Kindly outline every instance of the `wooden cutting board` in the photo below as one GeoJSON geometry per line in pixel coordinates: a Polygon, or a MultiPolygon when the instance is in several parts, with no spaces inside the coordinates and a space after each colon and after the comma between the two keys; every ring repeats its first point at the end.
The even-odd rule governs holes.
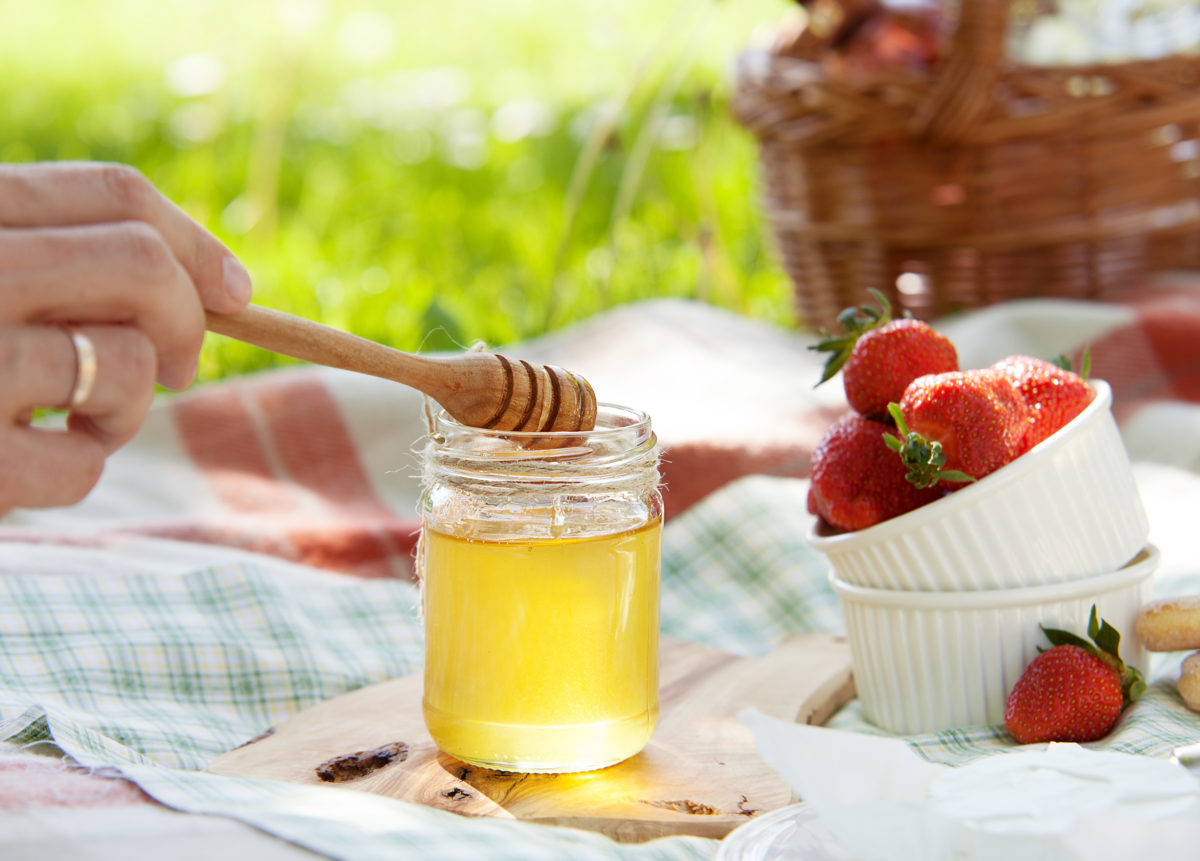
{"type": "Polygon", "coordinates": [[[740,657],[695,644],[663,637],[660,656],[660,723],[643,753],[607,769],[579,774],[545,775],[516,774],[469,766],[438,751],[425,728],[421,711],[422,679],[420,674],[373,685],[316,705],[284,721],[263,736],[217,758],[208,769],[213,773],[351,788],[472,816],[490,816],[590,829],[624,842],[640,842],[663,836],[683,834],[719,838],[748,820],[793,802],[791,789],[757,754],[751,735],[736,715],[750,705],[778,719],[820,724],[854,696],[848,646],[842,638],[815,634],[791,637],[766,657],[740,657]],[[361,754],[348,761],[356,776],[346,775],[346,755],[361,754]]]}

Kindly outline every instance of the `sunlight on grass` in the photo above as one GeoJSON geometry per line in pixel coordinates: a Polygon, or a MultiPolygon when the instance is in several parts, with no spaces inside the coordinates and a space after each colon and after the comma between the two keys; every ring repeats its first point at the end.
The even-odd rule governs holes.
{"type": "MultiPolygon", "coordinates": [[[[338,326],[403,349],[449,349],[481,339],[495,346],[563,326],[617,304],[657,296],[694,297],[784,325],[793,323],[789,285],[773,255],[760,207],[755,143],[728,115],[729,68],[740,50],[793,4],[784,1],[544,0],[409,2],[177,2],[49,0],[21,6],[2,0],[7,28],[0,30],[0,99],[7,113],[0,160],[91,158],[133,163],[246,261],[256,279],[256,301],[338,326]]],[[[210,378],[270,366],[278,358],[219,338],[210,338],[200,373],[210,378]]]]}

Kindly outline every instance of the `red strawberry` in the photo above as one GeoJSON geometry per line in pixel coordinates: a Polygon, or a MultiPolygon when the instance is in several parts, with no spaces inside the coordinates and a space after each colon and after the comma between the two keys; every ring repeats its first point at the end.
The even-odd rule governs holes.
{"type": "Polygon", "coordinates": [[[829,525],[848,531],[862,529],[905,513],[940,497],[941,489],[919,489],[905,480],[905,469],[884,443],[883,435],[891,429],[888,425],[849,412],[829,428],[812,454],[810,490],[808,500],[809,512],[820,515],[829,525]]]}
{"type": "Polygon", "coordinates": [[[1028,410],[1022,396],[1003,374],[990,368],[922,376],[910,384],[896,408],[890,410],[903,438],[891,437],[887,443],[898,453],[909,471],[909,480],[922,487],[934,484],[937,480],[960,481],[982,478],[1014,459],[1019,453],[1028,420],[1028,410]]]}
{"type": "Polygon", "coordinates": [[[1021,392],[1029,408],[1029,425],[1022,448],[1022,453],[1046,439],[1081,413],[1092,401],[1095,393],[1086,382],[1085,376],[1048,361],[1021,355],[1012,355],[991,366],[1002,372],[1021,392]]]}
{"type": "Polygon", "coordinates": [[[866,306],[845,309],[839,318],[847,334],[827,338],[810,349],[831,353],[820,383],[824,382],[842,369],[844,387],[848,404],[862,416],[886,418],[888,404],[899,400],[909,383],[920,375],[958,370],[958,358],[953,342],[924,322],[910,318],[890,320],[890,304],[880,291],[870,290],[880,304],[879,310],[866,306]]]}
{"type": "Polygon", "coordinates": [[[1119,674],[1109,665],[1083,648],[1071,645],[1060,645],[1040,654],[1028,666],[1011,693],[1005,709],[1005,727],[1015,740],[1023,744],[1053,741],[1093,741],[1107,734],[1123,710],[1123,698],[1119,674]]]}
{"type": "Polygon", "coordinates": [[[1112,729],[1125,706],[1139,698],[1146,686],[1140,672],[1124,664],[1119,657],[1120,634],[1106,622],[1098,622],[1096,609],[1093,605],[1089,625],[1089,632],[1094,644],[1066,631],[1042,628],[1053,647],[1042,652],[1028,665],[1009,695],[1005,711],[1005,726],[1011,736],[1020,744],[1060,741],[1086,742],[1101,738],[1112,729]]]}

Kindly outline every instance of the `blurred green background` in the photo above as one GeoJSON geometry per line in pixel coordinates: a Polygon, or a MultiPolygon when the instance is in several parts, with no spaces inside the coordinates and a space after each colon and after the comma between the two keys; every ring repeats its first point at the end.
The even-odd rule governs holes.
{"type": "MultiPolygon", "coordinates": [[[[788,0],[482,0],[189,0],[41,0],[37,4],[0,0],[0,160],[100,159],[131,163],[240,255],[256,278],[256,302],[316,319],[408,351],[454,349],[481,339],[493,347],[562,327],[614,305],[659,296],[691,297],[786,326],[794,324],[789,284],[775,257],[759,201],[756,144],[728,113],[736,55],[796,5],[788,0]]],[[[213,336],[202,355],[202,380],[260,369],[286,360],[213,336]]]]}

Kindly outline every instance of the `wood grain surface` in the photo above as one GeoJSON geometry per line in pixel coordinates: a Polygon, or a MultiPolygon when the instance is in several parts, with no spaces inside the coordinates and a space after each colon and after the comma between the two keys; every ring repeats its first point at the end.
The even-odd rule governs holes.
{"type": "Polygon", "coordinates": [[[695,644],[663,637],[660,658],[661,718],[656,732],[643,752],[625,762],[594,772],[561,775],[517,774],[470,766],[438,751],[425,728],[421,712],[422,679],[419,674],[370,686],[321,703],[284,721],[267,734],[219,757],[209,768],[210,772],[356,789],[473,816],[492,816],[590,829],[624,842],[640,842],[663,836],[683,834],[719,838],[749,819],[793,802],[791,789],[757,754],[752,737],[737,716],[747,706],[780,719],[820,724],[855,695],[848,648],[843,638],[812,634],[791,637],[765,657],[740,657],[695,644]],[[340,758],[361,753],[361,776],[348,777],[340,758]]]}

